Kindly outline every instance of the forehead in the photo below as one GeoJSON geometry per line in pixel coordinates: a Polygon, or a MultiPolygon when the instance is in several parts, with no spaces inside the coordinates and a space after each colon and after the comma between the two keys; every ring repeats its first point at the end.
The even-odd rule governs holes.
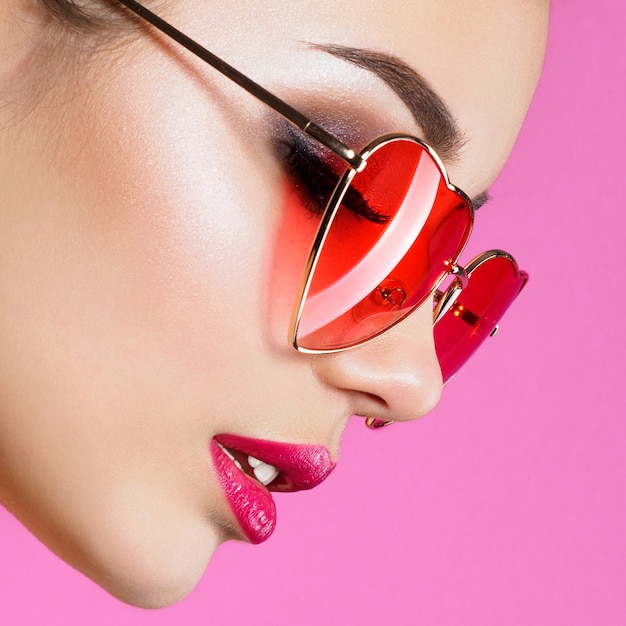
{"type": "MultiPolygon", "coordinates": [[[[465,147],[459,160],[448,164],[451,178],[471,195],[479,193],[490,185],[510,152],[537,82],[543,57],[547,25],[548,3],[543,0],[486,1],[398,0],[389,2],[320,0],[286,3],[258,0],[251,2],[224,5],[217,2],[194,4],[193,11],[212,41],[219,40],[222,54],[237,62],[261,81],[276,83],[276,71],[292,82],[305,77],[319,50],[306,47],[302,43],[337,44],[369,49],[395,55],[419,72],[446,103],[465,137],[465,147]]],[[[382,84],[367,91],[373,106],[382,100],[403,127],[388,130],[411,131],[409,116],[397,112],[404,106],[387,97],[382,84]]],[[[351,88],[352,75],[364,74],[365,70],[353,67],[346,69],[346,88],[351,88]]],[[[345,61],[333,59],[333,63],[347,65],[345,61]]]]}

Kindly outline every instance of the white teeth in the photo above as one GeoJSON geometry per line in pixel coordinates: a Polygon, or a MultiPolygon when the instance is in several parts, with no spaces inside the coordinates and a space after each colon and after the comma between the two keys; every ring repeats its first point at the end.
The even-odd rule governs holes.
{"type": "MultiPolygon", "coordinates": [[[[252,469],[255,477],[259,482],[265,486],[271,483],[280,473],[277,468],[252,456],[248,456],[247,462],[252,469]]],[[[219,443],[217,444],[223,452],[230,458],[239,470],[245,472],[241,464],[226,447],[219,443]]]]}
{"type": "Polygon", "coordinates": [[[218,445],[224,452],[233,462],[239,470],[243,471],[243,469],[240,462],[230,453],[230,451],[218,442],[218,445]]]}
{"type": "Polygon", "coordinates": [[[252,468],[256,468],[257,467],[263,463],[262,461],[252,456],[248,456],[248,460],[247,458],[249,464],[252,468]]]}
{"type": "Polygon", "coordinates": [[[248,463],[253,469],[254,474],[257,480],[262,484],[266,486],[276,478],[280,472],[273,466],[262,461],[252,456],[248,456],[248,463]]]}

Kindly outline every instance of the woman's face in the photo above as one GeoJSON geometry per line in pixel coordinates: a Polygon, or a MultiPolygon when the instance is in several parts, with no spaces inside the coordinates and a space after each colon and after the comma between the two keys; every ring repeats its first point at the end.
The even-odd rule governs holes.
{"type": "MultiPolygon", "coordinates": [[[[336,354],[300,355],[288,344],[287,327],[308,250],[288,228],[291,206],[280,148],[291,135],[273,113],[242,90],[150,29],[138,30],[123,39],[102,39],[94,52],[88,35],[64,41],[31,16],[22,16],[22,0],[10,0],[10,10],[0,14],[9,43],[0,54],[0,430],[0,500],[59,555],[121,599],[144,606],[163,606],[185,595],[199,579],[217,545],[230,538],[260,541],[273,529],[273,506],[264,490],[233,467],[213,441],[216,436],[229,447],[266,458],[301,488],[316,485],[336,462],[341,434],[351,415],[403,421],[417,418],[433,408],[441,393],[441,378],[433,346],[431,305],[427,303],[401,324],[367,345],[336,354]]],[[[357,48],[362,58],[377,58],[367,50],[391,54],[418,72],[447,105],[462,134],[462,141],[441,151],[452,181],[473,198],[488,189],[512,147],[537,80],[544,48],[547,8],[543,1],[357,2],[181,2],[161,3],[162,16],[357,148],[384,132],[401,131],[441,144],[425,108],[403,73],[404,98],[386,83],[379,66],[361,67],[332,52],[330,44],[357,48]]]]}

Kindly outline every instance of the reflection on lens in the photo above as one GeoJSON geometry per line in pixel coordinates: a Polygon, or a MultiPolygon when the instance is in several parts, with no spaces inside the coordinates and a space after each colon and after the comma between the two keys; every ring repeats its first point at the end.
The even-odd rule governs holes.
{"type": "Polygon", "coordinates": [[[340,202],[326,229],[311,272],[297,330],[297,347],[310,350],[336,350],[360,343],[376,336],[402,319],[428,296],[460,253],[470,233],[473,216],[467,199],[450,189],[438,164],[428,150],[415,140],[407,137],[380,142],[366,152],[367,165],[361,173],[349,172],[336,190],[330,208],[340,202]]]}

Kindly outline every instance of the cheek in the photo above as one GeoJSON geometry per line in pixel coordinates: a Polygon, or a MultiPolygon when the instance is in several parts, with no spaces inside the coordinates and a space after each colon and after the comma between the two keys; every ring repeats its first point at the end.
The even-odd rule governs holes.
{"type": "MultiPolygon", "coordinates": [[[[62,210],[5,230],[0,325],[0,442],[2,499],[35,533],[63,557],[124,600],[145,605],[167,603],[181,597],[196,583],[221,536],[207,524],[206,515],[221,499],[211,486],[207,449],[212,391],[224,383],[229,364],[221,358],[222,369],[211,367],[212,351],[221,339],[232,343],[238,335],[224,313],[221,276],[230,263],[222,246],[219,254],[193,257],[183,246],[200,248],[200,234],[190,235],[189,224],[172,223],[156,204],[150,220],[140,212],[118,213],[108,225],[97,219],[80,219],[65,202],[62,210]]],[[[113,207],[121,205],[112,188],[109,198],[113,207]]],[[[217,245],[220,233],[211,232],[217,245]]]]}
{"type": "Polygon", "coordinates": [[[268,326],[271,330],[272,341],[278,346],[291,342],[288,330],[301,287],[307,262],[319,224],[319,219],[307,210],[298,194],[287,181],[283,181],[277,203],[279,208],[274,237],[271,246],[271,256],[268,274],[267,292],[268,312],[268,326]]]}
{"type": "Polygon", "coordinates": [[[253,171],[243,180],[232,163],[226,141],[218,159],[202,145],[179,140],[183,131],[173,120],[162,133],[137,126],[137,140],[113,131],[120,127],[111,120],[102,120],[108,129],[94,145],[82,146],[81,159],[54,172],[44,163],[38,173],[50,183],[38,190],[22,187],[19,209],[3,213],[0,240],[0,402],[0,497],[31,529],[63,557],[124,600],[149,606],[167,603],[187,592],[202,572],[215,546],[230,534],[223,521],[223,497],[213,480],[207,446],[219,421],[231,416],[235,429],[238,416],[224,390],[244,386],[247,350],[267,340],[267,262],[273,248],[276,213],[267,181],[253,171]]]}

